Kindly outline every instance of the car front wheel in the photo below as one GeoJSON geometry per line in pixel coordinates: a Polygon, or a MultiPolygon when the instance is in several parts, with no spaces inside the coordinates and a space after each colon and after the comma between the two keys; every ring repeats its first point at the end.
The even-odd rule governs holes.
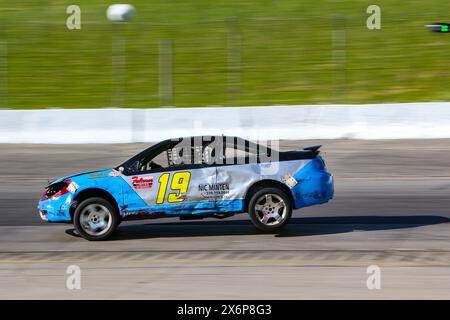
{"type": "Polygon", "coordinates": [[[84,238],[91,241],[98,241],[107,239],[113,234],[117,227],[119,222],[119,216],[116,209],[106,199],[94,197],[87,199],[80,203],[80,204],[75,211],[73,220],[76,231],[84,238]]]}
{"type": "Polygon", "coordinates": [[[281,190],[277,188],[263,188],[252,195],[249,202],[249,215],[254,225],[260,230],[264,232],[277,232],[287,224],[292,214],[292,205],[288,196],[281,190]]]}

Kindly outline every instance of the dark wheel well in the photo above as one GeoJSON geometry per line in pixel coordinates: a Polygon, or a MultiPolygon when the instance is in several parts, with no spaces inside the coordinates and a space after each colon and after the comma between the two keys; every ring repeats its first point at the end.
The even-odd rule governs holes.
{"type": "Polygon", "coordinates": [[[281,190],[288,196],[291,201],[292,204],[294,204],[294,201],[292,193],[290,189],[284,184],[278,181],[274,180],[262,180],[253,184],[248,190],[245,197],[245,212],[248,212],[248,206],[251,198],[254,193],[264,188],[277,188],[281,190]]]}
{"type": "Polygon", "coordinates": [[[104,199],[111,203],[113,206],[117,211],[117,213],[119,213],[119,209],[118,204],[112,195],[108,192],[102,189],[94,188],[91,188],[83,190],[79,193],[78,193],[74,199],[70,208],[70,213],[72,220],[77,206],[83,201],[89,198],[95,197],[99,197],[104,199]]]}

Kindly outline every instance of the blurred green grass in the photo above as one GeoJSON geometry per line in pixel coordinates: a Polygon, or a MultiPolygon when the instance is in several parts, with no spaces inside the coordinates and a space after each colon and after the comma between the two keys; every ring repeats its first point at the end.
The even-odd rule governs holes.
{"type": "Polygon", "coordinates": [[[450,34],[434,34],[425,30],[424,25],[432,22],[449,20],[450,4],[447,0],[411,1],[383,0],[377,2],[382,12],[382,29],[371,31],[366,28],[367,8],[373,1],[222,0],[214,1],[205,0],[185,1],[174,0],[140,1],[125,1],[136,6],[137,14],[131,23],[115,28],[107,21],[105,13],[110,1],[80,0],[82,29],[74,31],[66,29],[66,9],[73,1],[37,1],[23,0],[16,2],[0,0],[0,51],[7,49],[7,63],[0,61],[0,107],[21,109],[40,108],[89,108],[118,106],[114,99],[120,94],[120,107],[160,107],[159,86],[159,48],[161,41],[171,40],[173,44],[173,105],[177,107],[345,103],[365,103],[439,101],[450,101],[448,86],[450,71],[449,59],[450,34]],[[126,40],[126,71],[117,77],[112,69],[112,48],[113,36],[126,40]],[[345,30],[345,48],[333,46],[333,33],[341,34],[345,30]],[[343,54],[345,59],[335,59],[343,54]]]}

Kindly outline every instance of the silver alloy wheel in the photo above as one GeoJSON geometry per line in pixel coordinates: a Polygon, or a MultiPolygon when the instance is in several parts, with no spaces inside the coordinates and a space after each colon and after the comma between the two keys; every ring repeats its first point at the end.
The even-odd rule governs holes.
{"type": "Polygon", "coordinates": [[[263,195],[256,200],[255,209],[256,215],[259,221],[265,225],[270,226],[277,225],[281,223],[286,219],[287,211],[287,207],[283,199],[279,195],[271,193],[263,195]]]}
{"type": "Polygon", "coordinates": [[[88,234],[94,236],[98,236],[102,235],[108,231],[111,226],[112,222],[112,216],[110,211],[104,206],[100,204],[91,204],[82,209],[80,216],[80,224],[83,230],[88,234]]]}

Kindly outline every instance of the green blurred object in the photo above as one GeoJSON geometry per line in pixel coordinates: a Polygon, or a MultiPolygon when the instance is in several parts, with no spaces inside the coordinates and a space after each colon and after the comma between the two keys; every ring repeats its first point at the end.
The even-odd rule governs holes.
{"type": "Polygon", "coordinates": [[[449,56],[450,43],[448,38],[424,32],[423,27],[428,22],[448,19],[450,4],[447,0],[411,1],[382,0],[377,2],[381,9],[381,30],[368,30],[366,26],[368,4],[351,1],[243,0],[150,1],[129,1],[136,9],[136,15],[132,21],[123,25],[124,57],[119,56],[124,62],[120,76],[112,67],[114,26],[106,19],[106,10],[110,2],[98,0],[81,0],[76,2],[81,8],[81,30],[67,30],[66,25],[66,7],[74,2],[61,0],[7,2],[0,0],[0,107],[21,109],[42,108],[101,108],[121,105],[132,108],[158,107],[162,105],[172,105],[177,107],[278,105],[290,104],[367,103],[437,101],[450,101],[447,78],[450,74],[449,56]],[[170,47],[160,49],[163,43],[171,43],[170,47]],[[159,59],[161,51],[168,57],[159,59]]]}

